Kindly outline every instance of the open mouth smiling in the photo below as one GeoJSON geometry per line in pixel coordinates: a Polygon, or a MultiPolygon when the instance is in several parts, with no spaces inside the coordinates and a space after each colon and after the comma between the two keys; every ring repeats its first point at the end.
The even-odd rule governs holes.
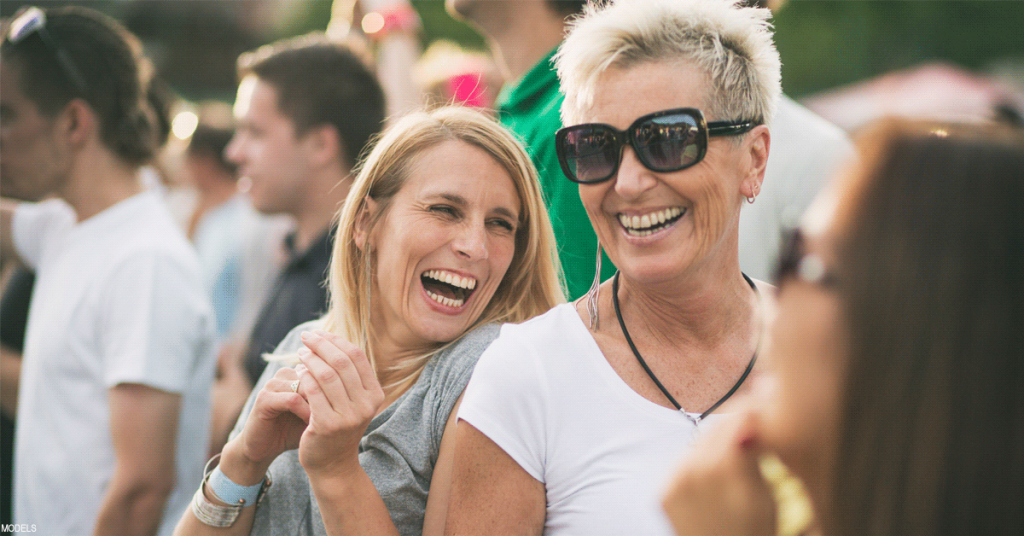
{"type": "Polygon", "coordinates": [[[682,207],[672,207],[640,215],[629,215],[622,213],[618,213],[618,218],[621,225],[630,236],[641,237],[647,236],[666,228],[670,226],[680,219],[686,213],[687,209],[682,207]]]}
{"type": "Polygon", "coordinates": [[[427,295],[432,299],[445,306],[456,308],[462,307],[469,299],[474,292],[477,285],[477,280],[469,276],[462,276],[446,270],[427,270],[421,276],[421,282],[427,295]]]}

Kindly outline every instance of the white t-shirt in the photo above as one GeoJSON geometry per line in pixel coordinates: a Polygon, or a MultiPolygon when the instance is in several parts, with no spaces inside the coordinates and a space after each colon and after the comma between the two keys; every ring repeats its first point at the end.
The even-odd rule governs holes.
{"type": "Polygon", "coordinates": [[[107,396],[110,388],[123,383],[135,383],[182,395],[176,453],[176,480],[159,534],[170,534],[200,481],[208,444],[209,396],[215,363],[212,351],[213,317],[196,255],[156,193],[140,193],[78,224],[73,209],[59,199],[17,208],[11,228],[18,253],[36,272],[37,277],[29,314],[20,384],[15,453],[15,523],[35,524],[40,533],[59,535],[91,534],[115,464],[107,396]]]}
{"type": "Polygon", "coordinates": [[[771,144],[768,162],[760,193],[754,204],[744,204],[741,212],[739,228],[739,257],[741,270],[753,279],[770,281],[781,244],[781,231],[787,226],[795,224],[822,187],[827,184],[838,169],[852,160],[855,153],[853,145],[842,130],[787,97],[783,96],[771,124],[771,144]]]}
{"type": "MultiPolygon", "coordinates": [[[[671,527],[660,507],[660,496],[670,476],[694,438],[695,425],[681,412],[661,406],[642,397],[624,382],[607,361],[572,304],[563,304],[523,324],[503,326],[499,337],[482,355],[464,395],[458,417],[474,426],[510,455],[528,474],[544,484],[547,495],[545,535],[672,535],[671,527]]],[[[701,432],[714,425],[722,416],[713,414],[700,423],[701,432]]]]}

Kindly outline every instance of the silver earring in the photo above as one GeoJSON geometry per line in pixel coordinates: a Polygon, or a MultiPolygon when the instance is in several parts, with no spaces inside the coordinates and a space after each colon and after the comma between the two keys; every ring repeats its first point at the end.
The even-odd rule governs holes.
{"type": "Polygon", "coordinates": [[[598,308],[600,284],[602,256],[603,251],[600,242],[598,241],[596,260],[595,275],[591,286],[586,295],[587,301],[587,308],[590,319],[590,328],[593,332],[599,329],[599,321],[598,308]]]}
{"type": "Polygon", "coordinates": [[[366,291],[365,300],[366,307],[365,309],[367,318],[363,319],[361,328],[362,334],[363,349],[368,349],[368,335],[369,315],[371,311],[372,281],[371,251],[368,239],[366,242],[364,256],[364,270],[366,291]]]}

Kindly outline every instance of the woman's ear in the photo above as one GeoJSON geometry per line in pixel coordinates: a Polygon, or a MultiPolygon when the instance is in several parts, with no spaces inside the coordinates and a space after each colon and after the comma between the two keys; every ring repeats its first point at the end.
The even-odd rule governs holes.
{"type": "Polygon", "coordinates": [[[756,198],[760,192],[769,156],[771,140],[770,131],[766,125],[758,125],[748,135],[748,139],[746,145],[750,165],[746,176],[741,186],[741,194],[748,198],[756,198]]]}
{"type": "Polygon", "coordinates": [[[369,196],[365,196],[356,218],[353,234],[353,238],[357,247],[362,251],[369,239],[371,225],[377,213],[379,206],[377,202],[369,196]]]}

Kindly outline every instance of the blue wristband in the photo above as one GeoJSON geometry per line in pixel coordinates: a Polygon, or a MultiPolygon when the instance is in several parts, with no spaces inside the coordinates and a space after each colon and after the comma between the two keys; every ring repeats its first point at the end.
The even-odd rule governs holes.
{"type": "Polygon", "coordinates": [[[255,504],[266,479],[252,486],[242,486],[230,480],[221,470],[218,465],[212,472],[207,482],[210,489],[218,500],[230,505],[246,506],[255,504]]]}

